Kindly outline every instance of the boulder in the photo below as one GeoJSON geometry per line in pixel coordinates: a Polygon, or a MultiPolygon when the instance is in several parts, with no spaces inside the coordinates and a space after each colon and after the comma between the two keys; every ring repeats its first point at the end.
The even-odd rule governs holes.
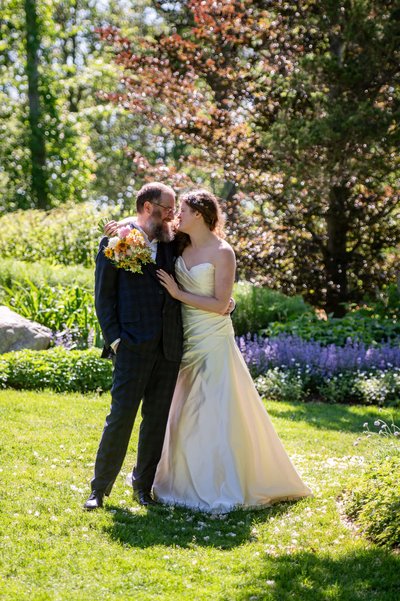
{"type": "Polygon", "coordinates": [[[52,334],[50,329],[19,315],[5,306],[0,306],[0,353],[3,353],[25,349],[40,350],[49,348],[52,334]]]}

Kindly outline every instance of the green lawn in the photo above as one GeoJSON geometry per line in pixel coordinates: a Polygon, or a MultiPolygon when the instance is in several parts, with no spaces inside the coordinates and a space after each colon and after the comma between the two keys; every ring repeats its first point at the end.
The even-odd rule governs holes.
{"type": "Polygon", "coordinates": [[[163,508],[144,509],[135,504],[123,479],[133,464],[137,430],[124,469],[104,510],[91,513],[84,512],[81,507],[88,493],[94,458],[110,397],[19,392],[6,390],[0,392],[1,431],[0,446],[0,546],[0,596],[2,600],[142,600],[274,600],[278,601],[367,600],[398,601],[400,597],[400,555],[383,550],[370,543],[341,517],[337,498],[348,477],[362,468],[364,459],[372,452],[370,442],[365,438],[355,446],[364,422],[379,418],[400,420],[400,411],[385,411],[375,408],[268,402],[267,409],[288,451],[305,480],[314,491],[314,498],[295,503],[279,504],[268,510],[247,512],[239,511],[226,516],[209,516],[181,509],[163,508]]]}

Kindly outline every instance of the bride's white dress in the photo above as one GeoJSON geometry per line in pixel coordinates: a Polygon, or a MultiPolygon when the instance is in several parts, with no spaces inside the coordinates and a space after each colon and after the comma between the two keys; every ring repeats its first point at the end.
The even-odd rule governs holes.
{"type": "MultiPolygon", "coordinates": [[[[254,385],[250,374],[235,341],[231,318],[191,307],[183,304],[184,353],[171,408],[161,460],[158,466],[153,489],[155,496],[164,503],[184,506],[210,512],[226,512],[238,507],[262,507],[278,501],[310,496],[311,491],[302,481],[290,460],[273,426],[254,385]]],[[[183,289],[198,295],[212,296],[214,292],[214,265],[204,262],[188,270],[181,256],[176,263],[176,277],[183,289]]]]}

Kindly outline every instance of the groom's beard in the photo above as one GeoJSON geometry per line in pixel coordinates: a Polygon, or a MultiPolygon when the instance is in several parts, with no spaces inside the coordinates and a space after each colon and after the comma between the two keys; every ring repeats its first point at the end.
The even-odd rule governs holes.
{"type": "Polygon", "coordinates": [[[172,221],[170,222],[160,220],[156,222],[152,221],[149,225],[150,232],[150,238],[154,238],[162,242],[171,242],[173,239],[175,234],[172,221]]]}

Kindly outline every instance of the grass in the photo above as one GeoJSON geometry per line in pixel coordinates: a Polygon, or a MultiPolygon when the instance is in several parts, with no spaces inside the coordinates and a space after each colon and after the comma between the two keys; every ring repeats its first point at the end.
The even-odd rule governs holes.
{"type": "Polygon", "coordinates": [[[124,480],[133,463],[137,432],[136,427],[124,469],[104,510],[93,513],[83,512],[82,505],[88,493],[94,458],[110,396],[0,391],[0,412],[2,427],[0,454],[1,485],[0,490],[0,596],[3,601],[44,600],[83,601],[97,599],[108,600],[198,600],[351,601],[362,600],[397,601],[400,597],[400,555],[374,546],[342,519],[337,499],[349,476],[357,472],[370,452],[369,441],[363,440],[355,447],[364,422],[380,418],[399,422],[400,412],[353,406],[266,402],[267,409],[290,455],[315,496],[296,503],[282,503],[264,511],[235,512],[227,516],[211,516],[174,508],[142,508],[134,503],[124,480]]]}

